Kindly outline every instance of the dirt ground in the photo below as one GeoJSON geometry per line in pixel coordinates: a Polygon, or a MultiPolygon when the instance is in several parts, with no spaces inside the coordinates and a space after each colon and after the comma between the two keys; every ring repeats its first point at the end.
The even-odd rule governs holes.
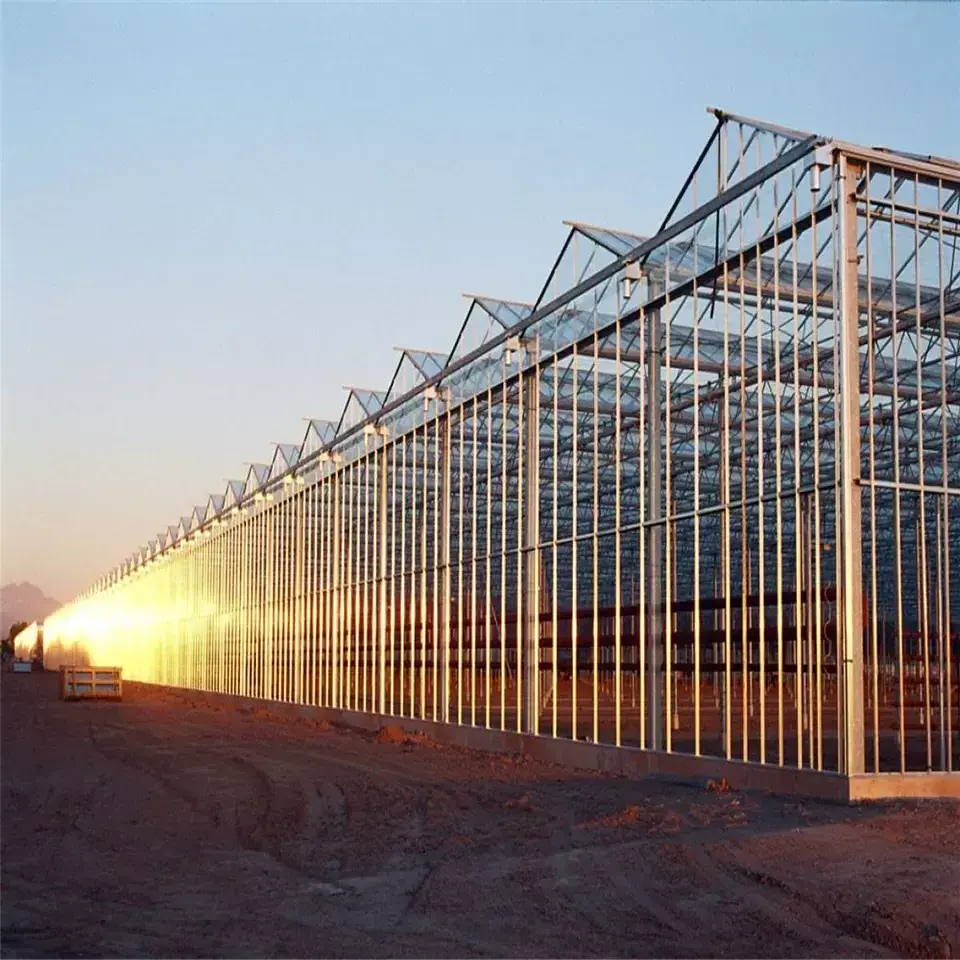
{"type": "Polygon", "coordinates": [[[209,956],[240,957],[288,956],[415,957],[450,956],[907,956],[960,957],[960,804],[926,802],[849,807],[589,773],[418,741],[330,728],[320,722],[205,706],[185,695],[139,686],[118,704],[61,703],[55,675],[2,675],[2,953],[4,957],[209,956]]]}

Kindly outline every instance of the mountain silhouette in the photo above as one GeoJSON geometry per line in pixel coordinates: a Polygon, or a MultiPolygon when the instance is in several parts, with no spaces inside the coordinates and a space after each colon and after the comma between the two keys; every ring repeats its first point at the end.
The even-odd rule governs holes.
{"type": "Polygon", "coordinates": [[[29,623],[35,620],[41,620],[56,610],[60,605],[59,601],[46,596],[40,588],[30,582],[25,581],[18,583],[10,583],[0,588],[0,637],[5,638],[11,625],[19,620],[29,623]]]}

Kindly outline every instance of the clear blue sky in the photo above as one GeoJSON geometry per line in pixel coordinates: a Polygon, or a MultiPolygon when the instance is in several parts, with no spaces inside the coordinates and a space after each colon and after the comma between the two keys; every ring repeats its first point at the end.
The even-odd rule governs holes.
{"type": "Polygon", "coordinates": [[[564,237],[563,217],[642,231],[654,230],[711,128],[707,104],[850,140],[960,157],[960,6],[948,4],[501,4],[393,5],[101,3],[7,4],[2,5],[2,323],[2,580],[30,579],[63,600],[243,472],[243,461],[267,459],[271,441],[300,441],[304,416],[339,417],[345,385],[384,386],[396,363],[393,345],[448,349],[465,311],[462,290],[533,299],[564,237]]]}

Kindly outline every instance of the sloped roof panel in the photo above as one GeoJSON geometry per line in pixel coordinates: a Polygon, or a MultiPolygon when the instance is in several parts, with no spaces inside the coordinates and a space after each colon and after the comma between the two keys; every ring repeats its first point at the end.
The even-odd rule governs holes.
{"type": "Polygon", "coordinates": [[[243,496],[248,496],[254,494],[264,486],[268,479],[270,474],[270,467],[264,464],[255,463],[250,465],[244,487],[243,496]]]}
{"type": "Polygon", "coordinates": [[[421,384],[440,373],[445,365],[446,357],[437,352],[400,348],[401,356],[383,403],[390,402],[406,394],[421,384]]]}
{"type": "Polygon", "coordinates": [[[337,431],[338,434],[353,427],[376,414],[382,407],[387,396],[383,393],[376,391],[358,388],[348,388],[349,392],[337,431]]]}
{"type": "Polygon", "coordinates": [[[286,443],[276,444],[274,454],[270,468],[269,476],[271,480],[277,478],[296,466],[300,456],[300,448],[298,445],[286,443]]]}
{"type": "Polygon", "coordinates": [[[484,296],[475,296],[471,298],[467,313],[455,340],[447,361],[448,363],[467,355],[483,346],[487,342],[529,317],[533,309],[533,304],[484,296]]]}
{"type": "Polygon", "coordinates": [[[329,420],[310,419],[301,445],[299,459],[302,460],[332,443],[336,435],[336,424],[329,420]]]}
{"type": "Polygon", "coordinates": [[[191,514],[190,521],[190,532],[193,532],[199,529],[203,524],[205,520],[206,510],[206,506],[196,506],[191,514]]]}
{"type": "Polygon", "coordinates": [[[245,481],[231,480],[227,482],[223,499],[223,510],[232,509],[243,498],[245,489],[245,481]]]}

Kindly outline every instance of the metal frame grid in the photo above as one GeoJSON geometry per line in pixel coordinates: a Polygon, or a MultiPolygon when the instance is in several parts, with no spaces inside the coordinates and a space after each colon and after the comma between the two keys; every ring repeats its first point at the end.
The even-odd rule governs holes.
{"type": "Polygon", "coordinates": [[[449,355],[405,349],[387,391],[351,389],[339,422],[310,420],[301,445],[278,445],[270,465],[257,465],[45,622],[47,662],[122,662],[128,678],[218,692],[611,744],[847,774],[955,770],[960,762],[960,564],[960,163],[866,148],[715,111],[717,124],[657,233],[650,238],[575,222],[535,304],[475,296],[449,355]]]}

